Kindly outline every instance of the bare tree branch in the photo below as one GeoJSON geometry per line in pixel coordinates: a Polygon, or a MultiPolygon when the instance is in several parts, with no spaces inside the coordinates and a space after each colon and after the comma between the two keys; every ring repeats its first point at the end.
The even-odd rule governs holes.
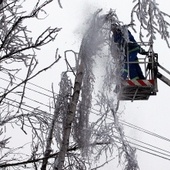
{"type": "Polygon", "coordinates": [[[45,68],[44,68],[36,73],[32,76],[24,80],[20,83],[18,84],[7,92],[0,96],[1,100],[0,98],[0,104],[4,98],[15,89],[21,85],[34,78],[38,75],[44,71],[48,70],[50,68],[58,62],[61,57],[60,55],[59,58],[51,64],[45,68]]]}
{"type": "Polygon", "coordinates": [[[63,8],[61,4],[61,2],[62,1],[58,0],[59,7],[62,8],[63,8]]]}

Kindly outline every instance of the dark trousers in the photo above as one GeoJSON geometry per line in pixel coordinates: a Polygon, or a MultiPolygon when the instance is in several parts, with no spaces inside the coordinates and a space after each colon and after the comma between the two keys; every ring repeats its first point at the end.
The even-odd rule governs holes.
{"type": "Polygon", "coordinates": [[[130,79],[145,79],[145,78],[139,65],[139,63],[131,63],[133,64],[129,64],[129,73],[130,79]]]}
{"type": "Polygon", "coordinates": [[[125,61],[123,68],[124,68],[122,72],[121,78],[122,77],[124,79],[126,79],[129,71],[129,78],[132,79],[145,79],[144,75],[143,74],[140,66],[138,62],[137,53],[138,52],[133,52],[129,54],[129,63],[126,63],[128,61],[125,61]],[[136,62],[134,63],[130,63],[131,62],[136,62]]]}

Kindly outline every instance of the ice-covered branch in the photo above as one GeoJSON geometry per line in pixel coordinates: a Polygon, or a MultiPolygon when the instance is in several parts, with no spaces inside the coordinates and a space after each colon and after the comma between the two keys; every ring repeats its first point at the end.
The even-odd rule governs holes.
{"type": "Polygon", "coordinates": [[[170,24],[168,20],[170,19],[170,15],[164,12],[159,9],[158,5],[155,0],[135,0],[132,2],[136,3],[131,13],[131,21],[133,29],[136,21],[135,18],[136,15],[138,22],[139,20],[140,28],[140,38],[142,43],[143,41],[143,30],[147,31],[147,37],[149,37],[150,44],[151,43],[153,43],[156,39],[156,33],[158,33],[162,36],[160,37],[165,40],[168,46],[169,47],[170,47],[169,43],[169,39],[170,37],[168,29],[170,28],[170,24]]]}

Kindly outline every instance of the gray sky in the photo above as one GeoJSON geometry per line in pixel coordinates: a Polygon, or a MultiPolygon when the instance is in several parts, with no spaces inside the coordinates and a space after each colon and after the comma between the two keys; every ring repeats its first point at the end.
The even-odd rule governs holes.
{"type": "MultiPolygon", "coordinates": [[[[55,17],[57,22],[54,22],[54,18],[51,16],[51,23],[60,27],[60,23],[63,29],[58,37],[60,44],[59,43],[60,50],[71,49],[78,51],[82,36],[86,27],[86,23],[89,16],[95,12],[97,8],[102,8],[106,11],[109,11],[110,8],[115,9],[120,20],[127,24],[130,22],[130,13],[133,5],[131,0],[107,0],[71,0],[73,1],[62,0],[63,9],[57,9],[58,17],[55,17]]],[[[169,102],[170,96],[170,87],[158,80],[158,91],[157,96],[150,97],[148,101],[130,102],[121,102],[121,106],[120,111],[123,111],[122,119],[126,121],[142,128],[170,139],[170,135],[169,131],[170,127],[170,106],[169,102]]],[[[139,164],[141,170],[148,170],[152,169],[157,170],[168,170],[170,166],[170,161],[139,151],[137,151],[137,156],[139,164]]],[[[125,126],[125,131],[127,136],[134,138],[147,143],[154,146],[170,151],[170,143],[157,137],[153,137],[153,135],[148,135],[140,131],[125,126]]],[[[166,69],[170,70],[170,49],[168,49],[165,42],[158,36],[156,41],[154,45],[154,50],[158,53],[159,57],[159,63],[165,67],[166,69]]],[[[168,13],[170,4],[169,0],[156,0],[160,5],[161,10],[168,13]]],[[[138,34],[134,34],[134,36],[138,41],[138,34]]],[[[56,7],[54,7],[54,11],[54,15],[56,12],[56,7]]],[[[107,167],[114,168],[112,164],[107,167]]],[[[144,146],[144,145],[140,143],[138,144],[144,146]]]]}
{"type": "MultiPolygon", "coordinates": [[[[169,102],[170,96],[170,87],[158,80],[158,91],[157,96],[150,97],[148,101],[130,102],[121,102],[121,108],[122,112],[123,110],[122,119],[126,121],[142,128],[170,139],[170,135],[169,131],[170,127],[170,106],[169,102]]],[[[76,45],[80,42],[84,29],[86,26],[86,18],[88,18],[88,15],[93,13],[97,8],[102,8],[108,12],[110,8],[115,9],[120,20],[127,24],[130,22],[130,13],[133,5],[131,0],[122,0],[116,1],[112,0],[108,1],[102,0],[82,0],[81,2],[78,0],[73,0],[69,2],[67,1],[63,1],[63,13],[66,18],[61,20],[63,25],[63,31],[67,31],[67,35],[72,37],[64,40],[70,49],[72,45],[76,51],[76,45]],[[64,26],[68,26],[70,29],[65,28],[64,26]],[[67,11],[66,15],[64,11],[67,11]],[[78,37],[77,39],[74,37],[78,37]],[[69,21],[66,20],[69,19],[69,21]]],[[[139,151],[137,151],[137,156],[139,164],[141,170],[148,170],[152,169],[157,170],[168,170],[170,166],[170,161],[139,151]]],[[[170,143],[157,137],[153,137],[153,135],[148,135],[140,131],[125,126],[126,135],[139,140],[147,143],[154,146],[170,151],[170,143]]],[[[165,42],[158,36],[156,41],[154,45],[154,50],[158,53],[159,57],[159,63],[165,67],[166,69],[170,70],[170,49],[168,49],[165,42]]],[[[162,1],[160,0],[156,0],[160,5],[160,10],[169,13],[169,8],[170,2],[167,0],[162,1]]],[[[134,34],[135,38],[138,39],[138,35],[134,34]]],[[[113,165],[109,165],[110,168],[113,168],[113,165]]],[[[139,143],[139,145],[146,146],[140,143],[139,143]]]]}
{"type": "MultiPolygon", "coordinates": [[[[54,26],[63,27],[62,31],[58,34],[58,40],[50,46],[50,48],[43,50],[38,54],[45,56],[50,56],[54,55],[56,45],[58,47],[59,47],[61,55],[64,50],[72,49],[78,52],[80,43],[85,29],[86,29],[88,17],[96,11],[97,9],[102,8],[107,12],[110,8],[115,9],[120,20],[127,24],[130,22],[130,13],[133,6],[132,0],[74,0],[69,1],[67,0],[60,0],[63,6],[63,10],[59,8],[57,3],[50,6],[47,12],[51,12],[47,22],[54,26]]],[[[148,101],[130,102],[121,102],[120,112],[123,112],[121,118],[126,121],[137,126],[170,139],[170,135],[169,131],[170,127],[170,101],[169,103],[170,95],[170,87],[158,80],[158,92],[157,96],[150,97],[148,101]]],[[[150,170],[152,169],[157,170],[168,170],[170,166],[170,161],[139,151],[137,151],[137,155],[139,166],[141,170],[150,170]]],[[[138,130],[125,126],[125,131],[127,136],[131,137],[155,146],[161,148],[170,152],[170,142],[165,141],[142,132],[138,130]]],[[[156,41],[154,45],[154,50],[158,53],[159,57],[159,63],[165,67],[166,69],[170,70],[170,49],[168,49],[165,42],[158,36],[156,41]]],[[[54,86],[57,86],[58,81],[61,75],[57,74],[55,78],[53,73],[59,73],[60,70],[64,70],[61,63],[59,66],[52,68],[48,73],[42,74],[49,77],[49,82],[44,81],[42,76],[40,76],[34,80],[34,83],[38,81],[40,85],[43,84],[47,88],[51,88],[51,84],[50,82],[54,81],[54,86]],[[50,74],[53,76],[47,76],[50,74]]],[[[169,0],[156,0],[160,5],[161,10],[168,13],[170,4],[169,0]]],[[[54,60],[51,56],[46,61],[46,57],[39,58],[42,67],[54,60]]],[[[35,32],[43,29],[38,27],[34,22],[32,26],[34,28],[35,32]]],[[[109,169],[116,165],[109,164],[105,170],[109,168],[109,169]]],[[[138,41],[138,34],[134,34],[134,36],[138,41]]],[[[46,26],[46,24],[44,24],[44,29],[46,26]]],[[[140,142],[139,144],[143,146],[140,142]]],[[[117,167],[118,170],[121,169],[117,167]]]]}

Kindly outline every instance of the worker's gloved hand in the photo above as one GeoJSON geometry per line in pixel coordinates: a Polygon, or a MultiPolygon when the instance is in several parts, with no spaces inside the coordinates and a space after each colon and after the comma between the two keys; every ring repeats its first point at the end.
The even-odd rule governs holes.
{"type": "Polygon", "coordinates": [[[148,55],[148,52],[144,51],[140,52],[141,55],[148,55]]]}
{"type": "Polygon", "coordinates": [[[146,51],[139,53],[142,55],[148,55],[148,52],[146,51]]]}

